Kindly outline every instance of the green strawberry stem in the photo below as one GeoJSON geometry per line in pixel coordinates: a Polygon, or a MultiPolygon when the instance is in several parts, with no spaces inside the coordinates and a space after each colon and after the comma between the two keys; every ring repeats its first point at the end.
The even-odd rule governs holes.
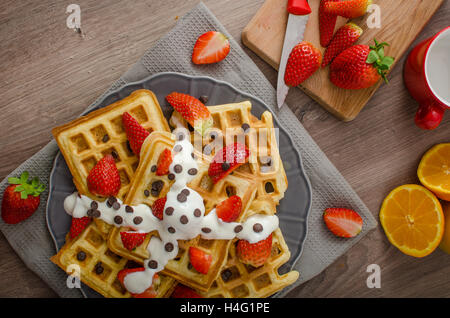
{"type": "Polygon", "coordinates": [[[20,192],[21,196],[21,199],[26,199],[30,195],[36,197],[40,195],[46,188],[45,184],[40,183],[38,178],[36,177],[29,181],[29,173],[26,171],[24,171],[19,178],[13,177],[8,178],[8,182],[13,185],[18,185],[14,188],[14,192],[20,192]]]}
{"type": "Polygon", "coordinates": [[[366,61],[366,63],[373,65],[377,70],[380,75],[387,84],[388,80],[386,76],[390,68],[394,62],[394,57],[384,56],[384,47],[390,45],[385,42],[380,43],[374,38],[375,45],[370,47],[371,50],[366,61]]]}

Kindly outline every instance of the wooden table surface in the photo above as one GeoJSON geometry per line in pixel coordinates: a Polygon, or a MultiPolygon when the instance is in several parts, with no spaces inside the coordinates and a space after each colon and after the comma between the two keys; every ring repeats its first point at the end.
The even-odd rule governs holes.
{"type": "MultiPolygon", "coordinates": [[[[177,17],[182,16],[197,4],[198,0],[148,0],[130,1],[108,0],[80,0],[82,36],[66,27],[66,8],[70,1],[24,1],[2,0],[0,7],[0,180],[51,140],[51,128],[73,119],[99,96],[151,46],[175,25],[177,17]]],[[[450,139],[450,113],[446,116],[440,127],[432,132],[422,131],[415,127],[413,120],[417,105],[404,88],[402,74],[405,56],[390,74],[390,84],[381,87],[355,121],[344,123],[336,119],[298,89],[292,89],[287,99],[288,104],[320,147],[341,172],[376,217],[383,199],[393,188],[401,184],[418,182],[415,171],[423,153],[433,145],[450,139]]],[[[406,256],[390,244],[379,227],[319,275],[291,292],[290,297],[450,297],[450,256],[438,250],[426,258],[417,259],[406,256]],[[370,289],[366,286],[367,266],[374,263],[381,267],[381,289],[370,289]]],[[[58,296],[27,267],[11,248],[5,238],[0,233],[0,297],[54,297],[58,296]]],[[[264,0],[205,0],[206,4],[236,40],[240,41],[240,32],[262,4],[264,0]]],[[[415,43],[427,38],[449,25],[450,3],[446,1],[419,36],[415,43]]],[[[246,48],[245,50],[275,87],[277,72],[246,48]]]]}

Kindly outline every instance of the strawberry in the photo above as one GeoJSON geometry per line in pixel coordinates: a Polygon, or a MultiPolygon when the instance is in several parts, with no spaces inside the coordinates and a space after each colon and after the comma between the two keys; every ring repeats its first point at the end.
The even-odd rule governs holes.
{"type": "Polygon", "coordinates": [[[251,265],[255,267],[258,267],[263,265],[271,254],[272,244],[272,233],[267,238],[256,243],[250,243],[245,240],[239,240],[237,244],[236,250],[238,257],[242,263],[251,265]]]}
{"type": "Polygon", "coordinates": [[[169,172],[169,168],[173,160],[173,157],[171,151],[171,150],[167,149],[167,148],[163,150],[158,159],[157,166],[156,175],[159,176],[167,175],[169,172]]]}
{"type": "Polygon", "coordinates": [[[375,39],[375,46],[359,45],[353,46],[347,49],[334,59],[330,66],[330,79],[333,84],[341,88],[348,89],[361,89],[370,87],[377,83],[382,77],[387,82],[386,74],[394,62],[393,58],[384,55],[384,46],[389,45],[386,43],[378,43],[375,39]]]}
{"type": "Polygon", "coordinates": [[[100,196],[106,197],[113,196],[117,195],[121,186],[121,182],[119,172],[116,165],[114,158],[110,153],[101,159],[92,169],[89,173],[87,179],[87,183],[89,191],[94,194],[100,196]]]}
{"type": "Polygon", "coordinates": [[[209,166],[208,173],[214,183],[216,183],[223,178],[229,174],[234,170],[243,164],[247,162],[250,154],[248,149],[244,144],[235,143],[227,146],[218,151],[215,155],[212,161],[209,166]]]}
{"type": "Polygon", "coordinates": [[[167,199],[167,197],[163,197],[156,200],[151,207],[153,215],[157,217],[157,218],[161,220],[163,219],[163,215],[164,207],[166,203],[167,199]]]}
{"type": "Polygon", "coordinates": [[[29,173],[26,171],[21,174],[20,178],[11,177],[7,180],[10,184],[5,190],[3,196],[1,208],[1,214],[4,221],[9,224],[16,224],[30,217],[37,209],[40,203],[40,195],[45,189],[45,185],[40,183],[38,178],[33,178],[30,182],[29,177],[29,173]]]}
{"type": "Polygon", "coordinates": [[[91,218],[89,217],[76,218],[72,217],[71,225],[70,230],[70,236],[72,239],[76,237],[83,232],[84,229],[88,226],[91,221],[91,218]]]}
{"type": "Polygon", "coordinates": [[[125,248],[131,251],[135,249],[138,246],[142,244],[146,237],[147,233],[143,232],[137,232],[131,231],[133,232],[121,231],[120,234],[123,245],[125,248]]]}
{"type": "MultiPolygon", "coordinates": [[[[160,284],[161,282],[159,277],[157,273],[153,277],[153,281],[152,286],[151,286],[146,290],[143,293],[137,294],[130,293],[135,298],[155,298],[157,295],[156,289],[160,284]]],[[[146,269],[143,267],[139,267],[137,268],[129,268],[123,269],[117,274],[117,278],[124,287],[124,280],[125,276],[131,273],[143,271],[146,269]]]]}
{"type": "Polygon", "coordinates": [[[349,209],[337,208],[329,208],[324,211],[323,217],[326,225],[331,232],[335,235],[341,237],[349,238],[357,235],[362,231],[363,221],[357,212],[349,209]]]}
{"type": "Polygon", "coordinates": [[[213,259],[212,258],[211,254],[207,253],[200,249],[191,246],[189,249],[189,256],[190,262],[195,269],[200,273],[203,274],[207,274],[208,272],[213,259]]]}
{"type": "Polygon", "coordinates": [[[229,54],[230,50],[230,44],[227,38],[222,33],[215,31],[210,31],[201,35],[197,40],[194,46],[192,56],[192,60],[194,64],[209,64],[218,62],[222,60],[229,54]]]}
{"type": "Polygon", "coordinates": [[[173,108],[198,132],[203,136],[211,128],[213,121],[211,114],[208,109],[201,101],[196,98],[189,95],[176,92],[172,92],[172,93],[166,96],[166,99],[173,108]]]}
{"type": "Polygon", "coordinates": [[[240,197],[236,195],[234,195],[223,201],[217,205],[216,210],[217,217],[221,219],[222,221],[227,222],[234,222],[239,216],[241,212],[242,208],[242,201],[240,197]]]}
{"type": "Polygon", "coordinates": [[[122,116],[122,121],[131,149],[135,155],[139,157],[141,148],[143,143],[147,137],[151,133],[144,129],[135,118],[133,118],[128,112],[124,112],[122,116]]]}
{"type": "Polygon", "coordinates": [[[319,11],[319,22],[320,38],[320,42],[323,48],[328,46],[333,36],[337,20],[337,15],[333,14],[328,14],[324,12],[324,7],[327,2],[336,2],[341,0],[321,0],[319,11]]]}
{"type": "Polygon", "coordinates": [[[310,43],[303,41],[296,45],[291,52],[289,56],[286,68],[285,75],[285,81],[286,85],[291,86],[298,86],[307,79],[318,70],[322,62],[322,53],[310,43]]]}
{"type": "Polygon", "coordinates": [[[330,43],[324,54],[323,62],[322,63],[322,67],[325,67],[331,63],[333,59],[337,56],[342,52],[353,45],[359,38],[363,32],[363,31],[360,27],[353,23],[348,23],[340,28],[336,33],[330,43]]]}
{"type": "Polygon", "coordinates": [[[204,298],[201,296],[192,289],[188,287],[181,284],[178,284],[175,288],[173,292],[170,297],[173,298],[204,298]]]}
{"type": "Polygon", "coordinates": [[[324,4],[323,12],[327,14],[335,15],[344,17],[350,19],[356,18],[361,16],[367,13],[369,7],[372,3],[372,0],[343,0],[334,2],[331,1],[324,4]]]}

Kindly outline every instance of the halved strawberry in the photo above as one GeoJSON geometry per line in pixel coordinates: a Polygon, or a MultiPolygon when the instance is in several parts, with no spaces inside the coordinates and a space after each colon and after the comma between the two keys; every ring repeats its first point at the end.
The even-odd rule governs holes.
{"type": "Polygon", "coordinates": [[[286,67],[285,76],[285,81],[286,85],[294,87],[299,85],[310,77],[319,69],[322,62],[322,55],[321,51],[317,49],[314,45],[306,41],[302,41],[295,46],[292,50],[289,56],[286,67]]]}
{"type": "Polygon", "coordinates": [[[123,245],[125,248],[131,251],[135,249],[138,246],[142,244],[146,237],[147,233],[143,232],[139,232],[133,231],[130,232],[126,231],[121,231],[120,234],[123,245]]]}
{"type": "MultiPolygon", "coordinates": [[[[161,282],[159,277],[157,273],[153,277],[152,287],[151,285],[147,290],[146,289],[143,293],[137,294],[130,293],[135,298],[155,298],[157,295],[156,289],[160,284],[161,282]]],[[[125,276],[131,273],[143,271],[146,269],[143,267],[139,267],[137,268],[127,268],[122,270],[117,274],[117,278],[124,287],[124,280],[125,276]]]]}
{"type": "Polygon", "coordinates": [[[189,254],[190,262],[192,265],[199,273],[206,274],[208,273],[209,269],[213,259],[212,258],[211,254],[207,253],[200,249],[191,246],[189,249],[189,254]]]}
{"type": "Polygon", "coordinates": [[[230,44],[227,38],[222,33],[215,31],[210,31],[201,35],[197,40],[194,46],[192,56],[192,60],[194,64],[209,64],[218,62],[224,59],[228,54],[230,50],[230,44]]]}
{"type": "Polygon", "coordinates": [[[87,182],[88,188],[91,193],[95,195],[106,197],[112,196],[116,196],[120,190],[121,184],[120,176],[114,159],[112,155],[108,154],[101,159],[91,170],[87,178],[87,182]]]}
{"type": "Polygon", "coordinates": [[[129,113],[125,112],[122,116],[122,120],[125,131],[131,148],[134,154],[139,157],[141,148],[143,143],[147,137],[150,133],[142,127],[136,119],[132,117],[129,113]]]}
{"type": "Polygon", "coordinates": [[[69,233],[70,233],[70,236],[72,239],[76,237],[83,232],[84,229],[88,226],[91,221],[91,218],[86,216],[87,217],[77,218],[72,217],[71,225],[69,233]]]}
{"type": "Polygon", "coordinates": [[[186,94],[176,92],[172,92],[172,93],[166,96],[166,99],[175,110],[199,133],[203,136],[211,128],[213,121],[211,114],[208,109],[201,101],[196,98],[186,94]]]}
{"type": "Polygon", "coordinates": [[[353,237],[357,235],[362,231],[363,221],[359,214],[353,210],[341,208],[329,208],[324,211],[323,217],[326,225],[331,232],[336,236],[348,238],[353,237]]]}
{"type": "Polygon", "coordinates": [[[163,219],[163,215],[164,207],[166,203],[167,199],[166,195],[165,197],[157,199],[153,204],[151,208],[152,210],[153,215],[157,217],[157,218],[161,220],[163,219]]]}
{"type": "Polygon", "coordinates": [[[234,222],[239,216],[242,210],[242,201],[240,197],[236,195],[234,195],[223,201],[217,205],[216,210],[216,214],[218,218],[225,222],[234,222]]]}
{"type": "Polygon", "coordinates": [[[178,284],[175,288],[173,292],[170,297],[173,298],[203,298],[202,296],[197,293],[192,289],[188,287],[181,284],[178,284]]]}
{"type": "Polygon", "coordinates": [[[250,243],[245,240],[239,240],[237,244],[236,250],[238,257],[242,263],[251,265],[255,267],[258,267],[263,265],[271,254],[272,244],[272,233],[267,238],[263,240],[256,243],[250,243]]]}
{"type": "Polygon", "coordinates": [[[216,183],[223,178],[229,174],[234,170],[243,164],[247,162],[250,154],[249,149],[244,145],[239,143],[235,143],[227,146],[218,151],[215,155],[212,161],[209,166],[208,173],[214,183],[216,183]]]}
{"type": "Polygon", "coordinates": [[[167,175],[169,172],[169,168],[173,160],[172,151],[166,148],[163,151],[160,155],[158,159],[157,166],[156,175],[159,176],[167,175]]]}

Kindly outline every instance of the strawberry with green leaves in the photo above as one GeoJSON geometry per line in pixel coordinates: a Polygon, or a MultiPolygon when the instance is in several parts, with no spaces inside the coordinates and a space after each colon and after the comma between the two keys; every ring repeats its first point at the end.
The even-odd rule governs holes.
{"type": "Polygon", "coordinates": [[[267,238],[256,243],[251,243],[245,240],[238,240],[236,248],[236,252],[239,259],[242,263],[250,265],[254,267],[259,267],[264,264],[271,254],[272,246],[272,233],[267,238]]]}
{"type": "Polygon", "coordinates": [[[357,235],[362,231],[363,221],[359,214],[353,210],[341,208],[329,208],[325,210],[323,215],[324,221],[329,230],[335,235],[339,237],[349,238],[353,237],[357,235]]]}
{"type": "Polygon", "coordinates": [[[323,12],[327,14],[339,16],[344,17],[350,19],[357,18],[366,14],[368,10],[370,5],[372,4],[372,0],[343,0],[339,1],[331,1],[324,4],[323,12]]]}
{"type": "Polygon", "coordinates": [[[140,151],[143,143],[147,137],[151,133],[144,129],[135,118],[130,115],[129,113],[125,112],[122,116],[122,121],[124,129],[125,130],[130,147],[134,154],[138,157],[140,156],[140,151]]]}
{"type": "Polygon", "coordinates": [[[198,248],[191,246],[189,249],[189,259],[191,264],[196,271],[202,274],[207,274],[213,260],[212,255],[198,248]]]}
{"type": "Polygon", "coordinates": [[[3,219],[5,223],[12,224],[16,224],[30,217],[37,209],[40,203],[40,195],[46,188],[44,184],[40,183],[37,177],[29,181],[29,173],[26,171],[21,174],[20,178],[12,177],[7,179],[10,184],[5,190],[3,196],[1,210],[2,219],[3,219]]]}
{"type": "Polygon", "coordinates": [[[334,31],[336,25],[337,19],[337,15],[324,12],[325,4],[328,2],[337,2],[341,0],[321,0],[319,8],[319,23],[320,39],[320,43],[322,47],[328,47],[329,44],[333,37],[334,31]]]}
{"type": "Polygon", "coordinates": [[[312,75],[319,69],[322,62],[322,53],[312,44],[308,42],[304,41],[296,45],[291,52],[288,59],[285,72],[285,81],[286,85],[294,87],[299,85],[302,83],[312,75]]]}
{"type": "Polygon", "coordinates": [[[91,170],[87,178],[87,183],[89,191],[93,194],[99,196],[105,197],[116,196],[120,190],[121,184],[120,176],[114,158],[110,153],[101,159],[91,170]]]}
{"type": "MultiPolygon", "coordinates": [[[[137,298],[155,298],[157,297],[157,293],[156,291],[158,287],[161,283],[161,280],[157,273],[153,277],[153,281],[152,286],[151,286],[143,292],[139,294],[135,294],[131,293],[132,297],[137,298]]],[[[129,274],[142,271],[146,271],[144,267],[139,267],[137,268],[127,268],[122,270],[117,274],[117,278],[121,284],[125,287],[124,284],[125,277],[129,274]]]]}
{"type": "Polygon", "coordinates": [[[384,55],[384,47],[388,45],[387,43],[379,43],[375,40],[375,46],[361,45],[355,45],[345,50],[333,60],[330,66],[330,79],[332,83],[338,87],[345,89],[362,89],[370,87],[376,84],[380,79],[384,79],[387,84],[386,74],[394,63],[394,58],[384,55]]]}
{"type": "Polygon", "coordinates": [[[143,232],[133,231],[123,231],[121,232],[120,233],[121,239],[124,247],[129,250],[132,251],[138,246],[140,246],[144,241],[146,237],[147,233],[143,232]]]}
{"type": "Polygon", "coordinates": [[[218,151],[215,155],[210,165],[208,170],[208,174],[211,178],[214,184],[216,183],[225,177],[240,166],[247,162],[250,154],[249,149],[244,145],[239,143],[235,143],[227,146],[218,151]]]}
{"type": "Polygon", "coordinates": [[[363,31],[360,27],[353,23],[348,23],[340,28],[336,33],[331,41],[324,54],[323,62],[322,63],[322,67],[325,67],[331,63],[333,59],[339,55],[342,52],[353,45],[360,37],[363,31]]]}
{"type": "Polygon", "coordinates": [[[242,210],[242,201],[240,197],[236,195],[234,195],[223,201],[216,206],[216,216],[224,222],[233,222],[239,217],[242,210]]]}
{"type": "Polygon", "coordinates": [[[194,46],[192,56],[192,60],[194,64],[210,64],[218,62],[222,60],[229,54],[230,50],[230,45],[229,41],[224,34],[216,31],[210,31],[201,35],[197,40],[194,46]]]}
{"type": "Polygon", "coordinates": [[[87,217],[78,218],[72,217],[71,225],[69,233],[70,234],[70,238],[74,238],[81,234],[84,230],[89,224],[91,222],[91,218],[86,216],[87,217]]]}

